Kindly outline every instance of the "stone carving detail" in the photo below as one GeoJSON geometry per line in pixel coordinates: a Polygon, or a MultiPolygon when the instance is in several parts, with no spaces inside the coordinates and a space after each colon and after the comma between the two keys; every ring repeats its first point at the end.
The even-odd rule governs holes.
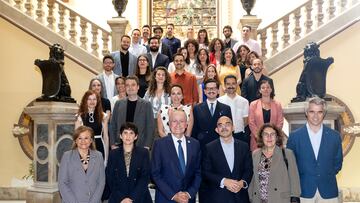
{"type": "Polygon", "coordinates": [[[250,13],[255,4],[256,0],[241,0],[241,3],[243,8],[247,13],[248,16],[251,16],[251,13],[250,13]]]}
{"type": "Polygon", "coordinates": [[[301,102],[306,100],[306,98],[312,97],[316,95],[322,98],[324,98],[326,94],[326,77],[327,71],[329,67],[334,61],[333,57],[329,57],[326,59],[321,59],[320,54],[319,45],[313,42],[309,42],[304,49],[304,67],[302,72],[298,83],[296,89],[297,96],[293,98],[291,102],[301,102]]]}
{"type": "Polygon", "coordinates": [[[36,99],[38,101],[58,101],[75,103],[76,102],[71,96],[71,89],[67,78],[64,71],[64,51],[63,47],[59,44],[55,44],[50,47],[49,58],[48,60],[44,60],[36,59],[34,64],[40,68],[42,75],[43,84],[42,87],[42,96],[36,99]]]}

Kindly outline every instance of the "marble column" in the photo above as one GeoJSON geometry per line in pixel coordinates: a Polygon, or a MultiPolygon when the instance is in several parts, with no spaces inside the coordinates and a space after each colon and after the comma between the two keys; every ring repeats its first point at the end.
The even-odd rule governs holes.
{"type": "Polygon", "coordinates": [[[111,28],[112,32],[111,31],[112,41],[112,51],[116,51],[120,49],[120,46],[121,36],[125,34],[126,28],[128,24],[129,21],[127,20],[123,17],[115,17],[111,19],[107,21],[107,22],[111,28]]]}
{"type": "Polygon", "coordinates": [[[256,15],[252,16],[254,15],[248,16],[249,15],[244,15],[243,18],[240,19],[240,31],[241,33],[242,26],[246,25],[250,25],[251,27],[251,35],[250,37],[255,40],[257,40],[257,31],[258,27],[262,20],[258,18],[257,17],[256,15]]]}
{"type": "Polygon", "coordinates": [[[34,202],[50,203],[50,202],[54,203],[61,202],[58,190],[57,176],[58,176],[59,163],[64,152],[71,149],[72,143],[72,134],[74,130],[75,115],[78,111],[78,107],[76,103],[53,102],[35,102],[33,106],[27,107],[23,110],[34,120],[34,141],[33,139],[34,145],[34,185],[28,189],[26,202],[30,203],[34,202]]]}

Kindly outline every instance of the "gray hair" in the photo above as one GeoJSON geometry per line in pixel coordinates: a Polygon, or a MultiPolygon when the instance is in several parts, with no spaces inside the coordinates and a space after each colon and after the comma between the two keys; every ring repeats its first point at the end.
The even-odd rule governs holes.
{"type": "Polygon", "coordinates": [[[307,113],[309,108],[310,104],[321,105],[323,106],[324,114],[326,114],[327,108],[327,104],[325,100],[317,96],[313,96],[315,97],[309,98],[309,99],[305,106],[305,113],[307,113]]]}

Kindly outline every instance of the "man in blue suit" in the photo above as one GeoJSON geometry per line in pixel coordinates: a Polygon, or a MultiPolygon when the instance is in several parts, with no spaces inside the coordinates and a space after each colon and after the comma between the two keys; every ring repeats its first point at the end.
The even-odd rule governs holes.
{"type": "Polygon", "coordinates": [[[155,201],[157,203],[170,203],[174,202],[185,203],[195,203],[196,196],[201,182],[201,171],[200,167],[201,163],[201,153],[198,141],[190,137],[185,137],[184,133],[187,125],[186,115],[184,111],[175,110],[170,116],[169,120],[171,133],[167,136],[155,141],[153,146],[151,168],[151,176],[156,186],[155,201]]]}
{"type": "Polygon", "coordinates": [[[300,176],[301,192],[301,202],[305,202],[313,203],[315,202],[338,203],[338,190],[336,178],[336,174],[341,170],[343,158],[342,151],[341,138],[338,132],[331,129],[323,125],[323,120],[326,114],[326,101],[318,97],[314,97],[309,99],[305,112],[307,120],[307,124],[303,127],[296,130],[290,134],[287,144],[287,147],[293,151],[295,155],[300,176]]]}
{"type": "Polygon", "coordinates": [[[223,116],[218,119],[217,124],[216,131],[221,137],[206,145],[206,153],[203,160],[202,171],[203,179],[207,180],[209,186],[206,195],[209,200],[206,202],[219,203],[249,203],[249,198],[247,188],[250,183],[253,173],[252,157],[248,145],[244,142],[233,138],[234,125],[232,121],[228,116],[223,116]]]}
{"type": "Polygon", "coordinates": [[[159,50],[160,40],[156,37],[151,37],[149,40],[149,44],[150,50],[147,54],[147,55],[149,59],[149,63],[151,70],[153,70],[159,66],[162,66],[168,68],[169,62],[170,64],[170,59],[165,55],[159,52],[159,50]]]}

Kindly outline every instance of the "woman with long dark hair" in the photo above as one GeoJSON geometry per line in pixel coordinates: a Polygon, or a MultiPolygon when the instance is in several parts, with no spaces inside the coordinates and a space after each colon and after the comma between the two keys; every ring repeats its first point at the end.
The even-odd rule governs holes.
{"type": "Polygon", "coordinates": [[[149,63],[150,63],[148,57],[145,55],[139,55],[137,59],[137,67],[135,71],[135,75],[138,77],[139,81],[139,89],[138,93],[139,97],[143,98],[147,90],[151,77],[151,69],[149,63]]]}
{"type": "MultiPolygon", "coordinates": [[[[236,58],[235,54],[231,48],[227,48],[222,52],[220,64],[221,65],[217,66],[217,70],[221,86],[220,89],[220,95],[223,95],[225,92],[224,82],[224,78],[228,75],[233,75],[235,76],[237,80],[237,84],[240,84],[241,82],[241,76],[239,68],[237,67],[236,58]]],[[[237,92],[240,96],[240,89],[238,86],[237,91],[237,92]]]]}

